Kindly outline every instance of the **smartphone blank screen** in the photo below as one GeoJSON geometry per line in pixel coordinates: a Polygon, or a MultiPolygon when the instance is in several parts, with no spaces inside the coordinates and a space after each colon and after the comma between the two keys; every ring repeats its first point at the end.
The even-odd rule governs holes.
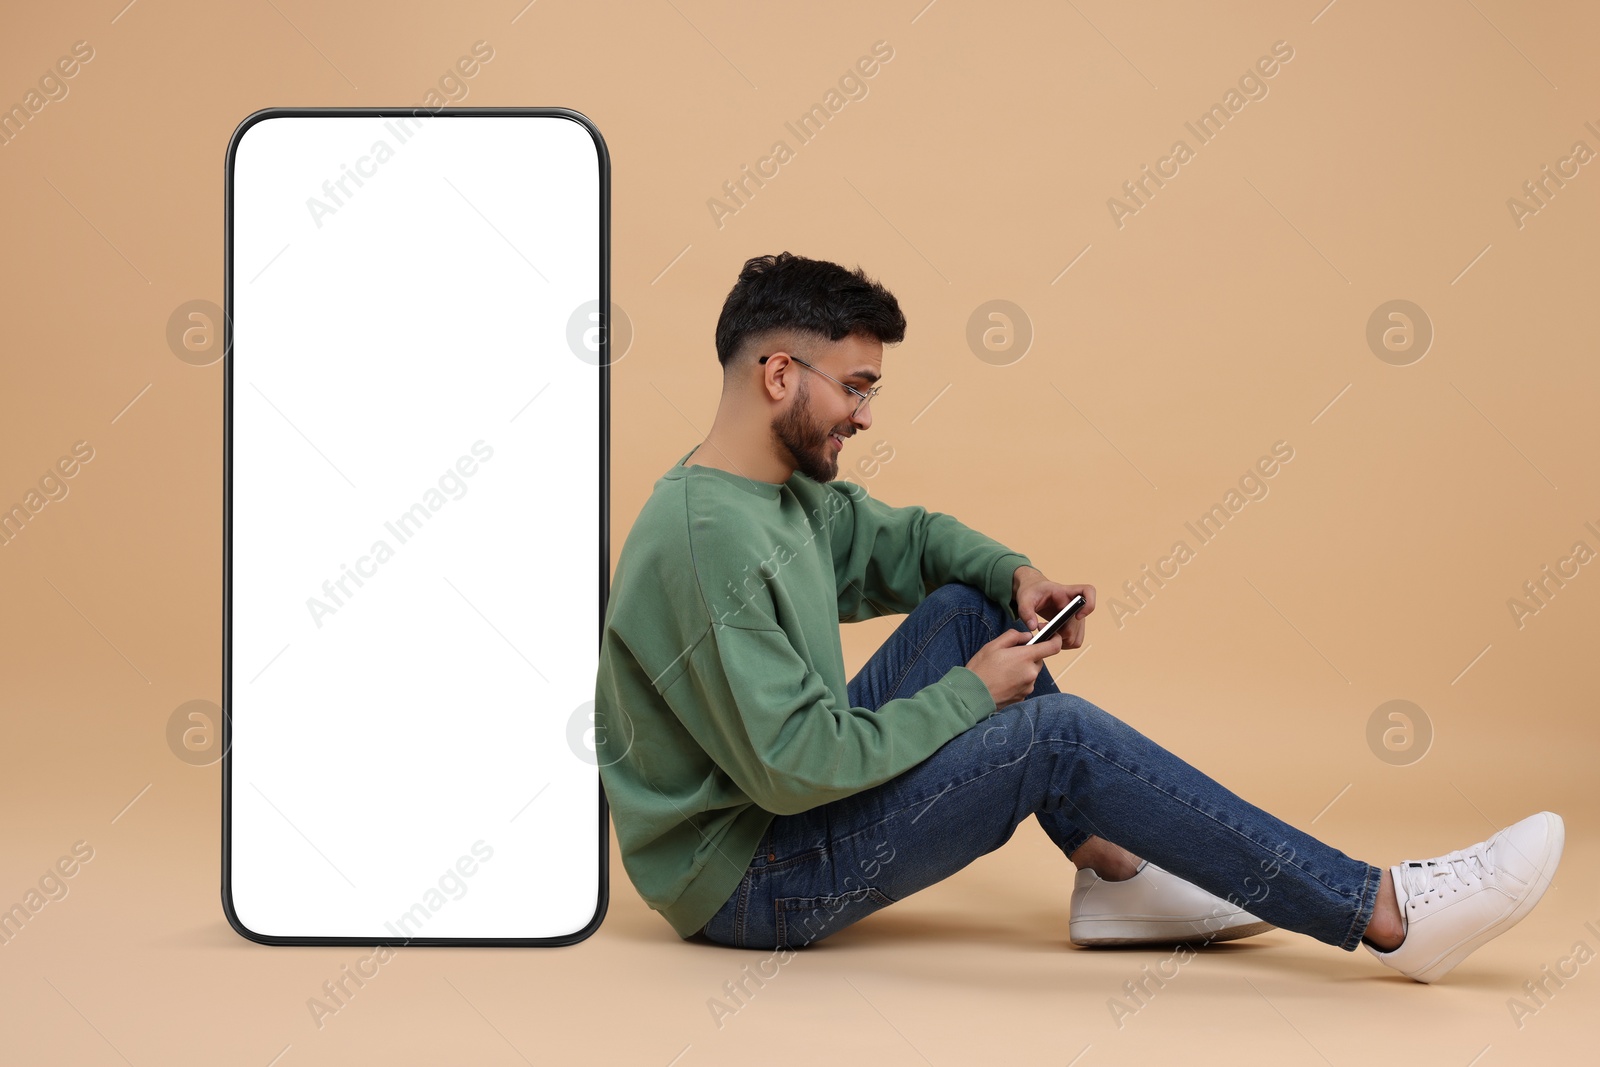
{"type": "Polygon", "coordinates": [[[236,131],[227,156],[223,866],[223,909],[241,935],[272,943],[565,944],[590,934],[605,911],[606,816],[592,744],[593,689],[607,584],[607,355],[609,168],[603,140],[586,118],[562,109],[273,109],[250,116],[236,131]]]}

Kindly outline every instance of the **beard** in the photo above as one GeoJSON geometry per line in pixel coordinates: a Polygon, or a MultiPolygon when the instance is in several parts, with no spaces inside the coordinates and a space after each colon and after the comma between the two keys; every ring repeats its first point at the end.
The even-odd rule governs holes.
{"type": "Polygon", "coordinates": [[[819,483],[831,481],[837,474],[837,453],[828,435],[833,431],[831,427],[814,426],[809,400],[809,382],[803,378],[795,402],[787,412],[775,421],[773,428],[778,439],[788,452],[797,471],[819,483]]]}

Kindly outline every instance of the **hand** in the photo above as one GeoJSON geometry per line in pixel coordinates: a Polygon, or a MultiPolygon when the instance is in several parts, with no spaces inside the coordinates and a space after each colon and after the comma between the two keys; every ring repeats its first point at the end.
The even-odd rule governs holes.
{"type": "Polygon", "coordinates": [[[1095,588],[1091,585],[1068,585],[1050,581],[1040,571],[1030,566],[1023,566],[1016,569],[1013,576],[1014,598],[1019,619],[1027,620],[1031,632],[1036,632],[1077,594],[1083,593],[1084,603],[1056,636],[1062,640],[1061,648],[1078,648],[1082,646],[1086,628],[1086,618],[1095,608],[1095,588]]]}
{"type": "Polygon", "coordinates": [[[977,653],[966,665],[983,679],[998,709],[1028,698],[1033,691],[1043,659],[1061,651],[1063,631],[1048,640],[1027,646],[1030,634],[1014,629],[1006,629],[998,637],[981,647],[977,653]]]}

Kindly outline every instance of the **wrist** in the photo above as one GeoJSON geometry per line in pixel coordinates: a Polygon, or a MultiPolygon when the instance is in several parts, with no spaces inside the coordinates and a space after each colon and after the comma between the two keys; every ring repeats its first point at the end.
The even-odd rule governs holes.
{"type": "Polygon", "coordinates": [[[1024,583],[1043,577],[1043,573],[1031,565],[1025,564],[1014,569],[1012,580],[1012,595],[1014,600],[1024,583]]]}

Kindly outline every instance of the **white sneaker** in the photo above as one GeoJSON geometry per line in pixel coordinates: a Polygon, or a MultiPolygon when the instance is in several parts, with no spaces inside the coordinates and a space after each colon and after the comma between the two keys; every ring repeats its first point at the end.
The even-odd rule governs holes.
{"type": "Polygon", "coordinates": [[[1564,843],[1564,823],[1560,816],[1545,810],[1503,829],[1481,843],[1426,861],[1407,861],[1390,868],[1402,917],[1404,940],[1395,950],[1384,952],[1363,941],[1364,946],[1383,963],[1420,982],[1432,982],[1447,973],[1478,947],[1514,926],[1533,908],[1549,885],[1560,860],[1564,843]]]}
{"type": "Polygon", "coordinates": [[[1130,878],[1117,881],[1102,880],[1091,868],[1078,869],[1070,904],[1069,935],[1072,944],[1082,946],[1161,944],[1201,941],[1225,941],[1255,935],[1273,928],[1271,924],[1146,860],[1130,878]]]}

